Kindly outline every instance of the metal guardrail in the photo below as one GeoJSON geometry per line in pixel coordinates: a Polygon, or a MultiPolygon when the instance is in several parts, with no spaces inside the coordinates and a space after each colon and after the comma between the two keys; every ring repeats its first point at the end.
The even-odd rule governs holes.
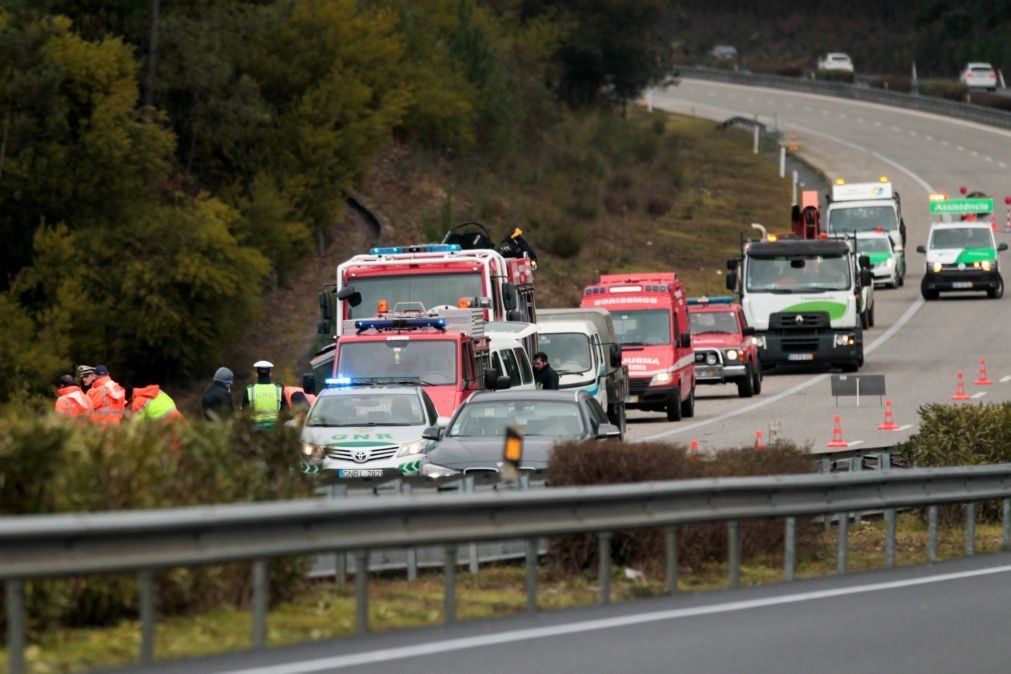
{"type": "MultiPolygon", "coordinates": [[[[677,526],[719,521],[727,524],[729,584],[739,585],[741,568],[739,521],[758,518],[785,518],[784,580],[795,578],[796,517],[838,513],[837,573],[847,571],[849,512],[883,510],[887,521],[886,568],[895,564],[895,513],[898,508],[930,506],[928,557],[936,560],[937,505],[967,503],[966,553],[975,552],[975,502],[1002,499],[1005,548],[1011,536],[1011,465],[699,480],[458,495],[454,497],[401,495],[378,499],[313,500],[110,513],[9,517],[0,519],[0,577],[6,586],[7,642],[11,674],[24,673],[25,580],[118,572],[138,573],[141,622],[140,662],[147,664],[154,658],[155,571],[166,568],[251,560],[253,569],[253,646],[265,646],[268,590],[267,561],[273,557],[352,550],[359,570],[367,571],[370,549],[400,546],[443,545],[447,560],[455,560],[458,544],[505,539],[527,540],[526,581],[528,611],[537,611],[537,547],[540,538],[578,533],[599,535],[599,601],[610,601],[610,544],[612,532],[645,528],[665,528],[667,591],[677,592],[677,526]]],[[[367,632],[368,573],[355,573],[357,632],[367,632]]],[[[453,622],[456,616],[456,563],[445,564],[444,621],[453,622]]]]}
{"type": "Polygon", "coordinates": [[[909,94],[845,83],[736,71],[682,65],[677,67],[676,78],[698,79],[742,85],[764,87],[850,99],[952,117],[1011,130],[1011,112],[918,94],[909,94]]]}

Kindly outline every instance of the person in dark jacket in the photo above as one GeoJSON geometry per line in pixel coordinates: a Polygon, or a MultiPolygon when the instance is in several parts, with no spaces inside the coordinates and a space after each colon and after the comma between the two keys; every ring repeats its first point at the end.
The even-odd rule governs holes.
{"type": "Polygon", "coordinates": [[[202,398],[202,405],[203,417],[208,420],[224,419],[232,417],[234,410],[234,405],[231,393],[231,387],[234,381],[233,371],[225,367],[219,367],[215,373],[211,384],[204,392],[202,398]]]}
{"type": "Polygon", "coordinates": [[[548,363],[548,357],[546,353],[542,352],[537,352],[534,356],[532,365],[535,371],[535,384],[538,389],[555,390],[559,390],[559,377],[557,373],[548,363]]]}

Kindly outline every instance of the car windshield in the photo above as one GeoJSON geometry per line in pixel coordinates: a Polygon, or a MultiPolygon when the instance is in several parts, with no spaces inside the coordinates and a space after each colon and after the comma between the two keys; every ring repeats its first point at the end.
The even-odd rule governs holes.
{"type": "Polygon", "coordinates": [[[817,292],[822,291],[845,290],[850,289],[850,265],[848,256],[784,256],[771,258],[748,257],[745,283],[749,291],[791,293],[817,292]]]}
{"type": "Polygon", "coordinates": [[[482,437],[503,438],[507,426],[513,426],[525,436],[540,436],[560,438],[577,438],[586,434],[583,418],[577,402],[547,401],[534,398],[519,400],[490,400],[471,403],[464,406],[447,431],[448,437],[482,437]]]}
{"type": "Polygon", "coordinates": [[[337,369],[336,374],[338,378],[350,378],[356,380],[416,381],[423,385],[451,385],[456,383],[457,374],[456,342],[450,339],[428,340],[410,340],[393,335],[381,341],[354,342],[342,340],[338,342],[337,369]]]}
{"type": "Polygon", "coordinates": [[[617,343],[624,346],[661,345],[669,344],[671,340],[670,333],[670,310],[661,310],[640,310],[628,311],[612,310],[612,315],[617,343]]]}
{"type": "Polygon", "coordinates": [[[830,209],[828,228],[829,232],[836,233],[872,231],[879,227],[887,231],[897,230],[897,221],[895,209],[890,206],[862,206],[830,209]]]}
{"type": "Polygon", "coordinates": [[[689,312],[689,319],[691,334],[695,335],[702,334],[739,334],[740,330],[735,313],[730,311],[707,311],[703,312],[689,312]]]}
{"type": "Polygon", "coordinates": [[[884,237],[881,238],[861,238],[857,240],[857,250],[861,253],[893,252],[888,238],[884,237]]]}
{"type": "Polygon", "coordinates": [[[361,295],[361,302],[352,308],[348,302],[348,318],[376,317],[380,301],[385,301],[388,309],[395,309],[396,305],[410,302],[421,303],[427,310],[440,305],[456,307],[461,297],[470,298],[483,296],[482,279],[480,273],[454,273],[437,275],[425,274],[394,276],[380,276],[356,278],[351,283],[357,293],[361,295]]]}
{"type": "Polygon", "coordinates": [[[421,426],[427,423],[419,396],[412,393],[355,393],[349,394],[320,396],[308,415],[305,425],[310,427],[353,426],[421,426]]]}
{"type": "Polygon", "coordinates": [[[592,368],[592,364],[589,339],[584,335],[577,333],[554,333],[548,334],[540,333],[538,347],[548,355],[549,362],[554,370],[560,374],[568,374],[583,373],[592,368]]]}
{"type": "Polygon", "coordinates": [[[994,246],[990,228],[946,228],[944,229],[935,229],[931,237],[930,248],[936,249],[994,248],[994,246]]]}

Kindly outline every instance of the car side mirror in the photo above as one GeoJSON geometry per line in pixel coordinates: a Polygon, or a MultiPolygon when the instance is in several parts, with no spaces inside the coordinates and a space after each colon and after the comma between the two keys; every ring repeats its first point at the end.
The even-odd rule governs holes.
{"type": "Polygon", "coordinates": [[[926,249],[924,245],[919,245],[915,248],[918,253],[924,254],[926,253],[926,249]]]}
{"type": "Polygon", "coordinates": [[[424,439],[437,441],[441,439],[442,433],[442,429],[437,426],[432,426],[424,429],[422,433],[422,438],[424,439]]]}
{"type": "Polygon", "coordinates": [[[331,331],[330,328],[331,324],[330,320],[326,319],[319,319],[317,322],[317,335],[329,335],[331,331]]]}
{"type": "Polygon", "coordinates": [[[302,377],[302,385],[303,391],[307,394],[314,394],[316,391],[315,373],[304,373],[302,377]]]}
{"type": "Polygon", "coordinates": [[[357,307],[362,302],[362,297],[360,293],[356,291],[354,287],[350,285],[344,285],[336,294],[337,299],[348,301],[352,307],[357,307]]]}
{"type": "Polygon", "coordinates": [[[328,292],[324,291],[319,294],[320,317],[324,320],[329,321],[332,317],[330,300],[328,292]]]}
{"type": "Polygon", "coordinates": [[[736,272],[730,271],[732,272],[728,272],[725,278],[725,285],[727,290],[732,292],[736,290],[737,282],[737,277],[736,272]]]}
{"type": "Polygon", "coordinates": [[[862,269],[860,273],[860,282],[862,286],[871,286],[873,283],[873,273],[868,269],[862,269]]]}
{"type": "Polygon", "coordinates": [[[742,336],[751,336],[755,335],[755,328],[751,326],[747,326],[742,329],[742,336]]]}
{"type": "Polygon", "coordinates": [[[869,256],[865,255],[859,255],[859,265],[861,269],[870,269],[872,265],[869,256]]]}
{"type": "Polygon", "coordinates": [[[621,347],[617,344],[611,344],[609,350],[610,363],[612,367],[620,367],[622,363],[622,352],[621,347]]]}
{"type": "Polygon", "coordinates": [[[523,322],[525,317],[523,315],[520,311],[514,309],[507,312],[507,320],[511,322],[523,322]]]}
{"type": "Polygon", "coordinates": [[[621,440],[622,436],[620,428],[615,425],[607,423],[602,423],[598,428],[597,432],[595,435],[595,439],[606,440],[621,440]]]}
{"type": "Polygon", "coordinates": [[[726,265],[728,271],[735,271],[738,266],[738,261],[735,257],[727,260],[726,265]]]}
{"type": "Polygon", "coordinates": [[[997,248],[998,252],[1000,252],[1008,250],[1008,244],[1006,243],[1000,243],[997,248]]]}
{"type": "Polygon", "coordinates": [[[680,348],[691,348],[692,344],[691,335],[688,333],[681,333],[679,343],[680,348]]]}
{"type": "Polygon", "coordinates": [[[512,383],[510,377],[506,375],[501,375],[496,378],[493,389],[496,390],[502,390],[511,388],[512,383]]]}
{"type": "Polygon", "coordinates": [[[516,309],[518,305],[518,300],[517,291],[514,285],[507,282],[502,284],[501,289],[502,287],[503,306],[508,312],[516,309]]]}

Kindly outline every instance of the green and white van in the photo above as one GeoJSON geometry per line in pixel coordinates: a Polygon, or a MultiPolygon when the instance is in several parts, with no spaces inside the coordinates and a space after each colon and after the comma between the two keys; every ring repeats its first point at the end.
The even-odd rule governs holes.
{"type": "Polygon", "coordinates": [[[921,287],[921,294],[925,300],[937,299],[941,291],[985,291],[990,298],[996,299],[1003,296],[1004,286],[999,269],[998,253],[1008,249],[1007,243],[997,244],[990,224],[982,222],[964,221],[960,222],[934,223],[931,227],[927,246],[918,246],[917,251],[925,256],[925,271],[921,287]]]}

